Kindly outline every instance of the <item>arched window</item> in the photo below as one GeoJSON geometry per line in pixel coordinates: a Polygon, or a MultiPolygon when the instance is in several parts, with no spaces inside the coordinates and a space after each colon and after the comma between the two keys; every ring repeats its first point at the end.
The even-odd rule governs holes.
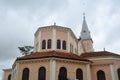
{"type": "Polygon", "coordinates": [[[120,80],[120,67],[117,71],[118,75],[118,80],[120,80]]]}
{"type": "Polygon", "coordinates": [[[68,80],[67,77],[67,69],[65,67],[61,67],[59,71],[58,80],[68,80]]]}
{"type": "Polygon", "coordinates": [[[49,39],[47,43],[47,48],[50,49],[51,49],[51,39],[49,39]]]}
{"type": "Polygon", "coordinates": [[[57,40],[57,49],[61,49],[61,41],[59,40],[57,40]]]}
{"type": "Polygon", "coordinates": [[[76,72],[76,79],[81,80],[83,80],[83,71],[81,69],[77,69],[76,72]]]}
{"type": "Polygon", "coordinates": [[[46,80],[46,71],[45,67],[40,67],[38,74],[38,80],[46,80]]]}
{"type": "Polygon", "coordinates": [[[11,73],[8,77],[8,80],[11,80],[11,73]]]}
{"type": "Polygon", "coordinates": [[[29,80],[29,69],[27,68],[26,67],[23,71],[22,76],[22,80],[29,80]]]}
{"type": "Polygon", "coordinates": [[[97,72],[97,80],[106,80],[104,71],[100,70],[97,72]]]}
{"type": "Polygon", "coordinates": [[[63,50],[66,50],[66,41],[63,41],[62,46],[63,50]]]}
{"type": "Polygon", "coordinates": [[[44,39],[42,42],[42,49],[46,49],[46,41],[44,39]]]}

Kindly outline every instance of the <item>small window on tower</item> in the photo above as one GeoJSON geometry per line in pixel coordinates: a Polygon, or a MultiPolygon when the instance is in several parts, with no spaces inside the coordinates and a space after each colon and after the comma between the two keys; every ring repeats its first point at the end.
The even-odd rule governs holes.
{"type": "Polygon", "coordinates": [[[57,40],[57,49],[61,49],[61,41],[59,40],[57,40]]]}
{"type": "Polygon", "coordinates": [[[47,43],[48,44],[47,47],[49,49],[51,49],[51,39],[49,39],[47,43]]]}
{"type": "Polygon", "coordinates": [[[64,50],[66,50],[66,41],[64,40],[62,44],[63,51],[64,50]]]}
{"type": "Polygon", "coordinates": [[[46,40],[43,40],[42,43],[42,49],[46,49],[46,40]]]}
{"type": "Polygon", "coordinates": [[[11,73],[8,77],[8,80],[11,80],[11,73]]]}
{"type": "Polygon", "coordinates": [[[87,31],[84,30],[83,32],[85,33],[87,31]]]}

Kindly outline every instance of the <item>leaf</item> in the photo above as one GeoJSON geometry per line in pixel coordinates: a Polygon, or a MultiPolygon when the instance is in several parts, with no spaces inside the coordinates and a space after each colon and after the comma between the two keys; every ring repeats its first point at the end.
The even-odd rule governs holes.
{"type": "Polygon", "coordinates": [[[18,48],[22,54],[22,55],[26,55],[32,53],[33,52],[33,48],[35,47],[31,46],[24,46],[22,47],[18,47],[18,48]]]}

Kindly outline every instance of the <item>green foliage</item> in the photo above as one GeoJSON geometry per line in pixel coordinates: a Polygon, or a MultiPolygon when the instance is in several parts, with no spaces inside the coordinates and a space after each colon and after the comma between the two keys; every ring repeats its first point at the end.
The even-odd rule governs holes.
{"type": "Polygon", "coordinates": [[[25,46],[23,47],[18,47],[18,48],[22,54],[22,55],[26,55],[32,53],[33,52],[33,48],[35,47],[31,46],[25,46]]]}

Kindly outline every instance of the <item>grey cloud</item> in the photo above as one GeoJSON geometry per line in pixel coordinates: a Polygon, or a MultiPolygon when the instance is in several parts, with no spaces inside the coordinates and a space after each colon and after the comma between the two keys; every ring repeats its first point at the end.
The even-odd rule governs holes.
{"type": "Polygon", "coordinates": [[[45,1],[41,0],[2,0],[1,2],[1,6],[2,4],[5,8],[6,7],[17,9],[25,9],[23,8],[28,9],[33,11],[38,10],[38,11],[42,9],[43,13],[44,11],[44,9],[49,9],[47,10],[53,11],[60,8],[61,7],[66,5],[67,3],[67,1],[65,0],[58,0],[60,1],[56,0],[43,0],[45,1]]]}

